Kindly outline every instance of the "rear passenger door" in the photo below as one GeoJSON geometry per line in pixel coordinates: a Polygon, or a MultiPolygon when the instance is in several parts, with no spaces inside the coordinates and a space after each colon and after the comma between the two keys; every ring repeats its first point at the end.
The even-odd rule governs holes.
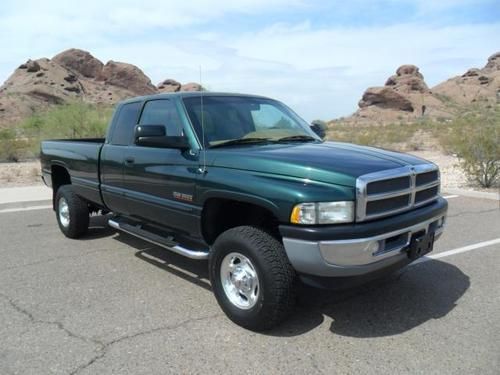
{"type": "Polygon", "coordinates": [[[126,151],[133,137],[134,129],[138,121],[143,102],[137,101],[123,104],[118,108],[111,124],[106,143],[102,148],[100,161],[101,188],[104,202],[113,212],[123,214],[128,214],[127,200],[125,197],[125,190],[123,182],[123,168],[126,151]]]}
{"type": "MultiPolygon", "coordinates": [[[[132,139],[124,154],[123,182],[129,213],[140,218],[192,234],[198,231],[198,218],[200,211],[194,204],[195,185],[198,172],[198,161],[189,150],[182,151],[178,149],[158,148],[137,146],[132,139]]],[[[146,102],[139,120],[140,125],[165,125],[167,136],[184,136],[184,126],[175,104],[171,99],[154,99],[146,102]]]]}

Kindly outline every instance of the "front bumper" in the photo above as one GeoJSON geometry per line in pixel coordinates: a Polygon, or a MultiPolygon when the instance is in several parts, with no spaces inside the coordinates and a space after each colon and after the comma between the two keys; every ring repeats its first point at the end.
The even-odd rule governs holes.
{"type": "Polygon", "coordinates": [[[447,203],[445,199],[439,198],[434,202],[424,207],[389,218],[364,223],[344,225],[310,227],[285,225],[279,226],[286,252],[291,263],[298,273],[304,275],[324,277],[345,277],[362,276],[370,274],[379,274],[381,270],[387,269],[392,271],[407,264],[411,261],[406,254],[412,235],[419,233],[435,233],[435,240],[442,234],[447,210],[447,203]]]}

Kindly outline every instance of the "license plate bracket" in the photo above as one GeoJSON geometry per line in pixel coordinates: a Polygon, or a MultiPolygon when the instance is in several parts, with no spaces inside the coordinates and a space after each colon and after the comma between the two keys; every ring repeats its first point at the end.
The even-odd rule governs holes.
{"type": "Polygon", "coordinates": [[[434,232],[429,233],[421,234],[414,234],[411,239],[409,248],[408,253],[408,257],[413,260],[417,259],[432,251],[434,243],[434,232]]]}

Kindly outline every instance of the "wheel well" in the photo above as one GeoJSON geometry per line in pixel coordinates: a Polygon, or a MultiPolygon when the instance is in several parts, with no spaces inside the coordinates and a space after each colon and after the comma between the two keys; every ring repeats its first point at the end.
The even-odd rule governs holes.
{"type": "Polygon", "coordinates": [[[53,191],[53,201],[55,205],[55,198],[57,191],[61,186],[71,184],[71,180],[70,176],[68,172],[64,167],[57,165],[53,165],[51,168],[52,189],[53,191]]]}
{"type": "Polygon", "coordinates": [[[209,245],[213,244],[218,236],[223,232],[231,228],[244,225],[250,225],[262,227],[279,238],[278,219],[274,216],[272,212],[267,209],[257,205],[228,199],[212,198],[206,202],[203,209],[201,222],[202,228],[202,233],[205,240],[209,245]]]}

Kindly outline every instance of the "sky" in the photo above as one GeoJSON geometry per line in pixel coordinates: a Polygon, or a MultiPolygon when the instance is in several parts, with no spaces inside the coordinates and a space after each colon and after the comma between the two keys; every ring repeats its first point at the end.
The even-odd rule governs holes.
{"type": "Polygon", "coordinates": [[[102,61],[114,60],[137,64],[156,84],[164,79],[173,78],[183,83],[200,80],[200,66],[203,85],[212,91],[229,91],[264,95],[278,99],[288,104],[307,120],[320,119],[326,120],[349,115],[357,109],[357,103],[367,87],[383,85],[386,79],[402,64],[416,64],[430,87],[474,67],[483,67],[490,55],[500,50],[500,0],[329,0],[239,0],[235,1],[197,0],[172,1],[168,0],[98,0],[74,1],[2,0],[0,4],[0,82],[4,81],[18,66],[29,58],[51,57],[65,49],[76,48],[87,50],[102,61]]]}

